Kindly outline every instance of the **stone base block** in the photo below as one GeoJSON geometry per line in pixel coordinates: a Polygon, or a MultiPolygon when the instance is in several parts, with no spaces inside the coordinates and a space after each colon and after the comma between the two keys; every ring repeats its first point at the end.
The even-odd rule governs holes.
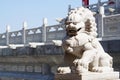
{"type": "Polygon", "coordinates": [[[84,73],[78,74],[73,73],[61,74],[56,74],[55,76],[55,80],[119,80],[119,72],[113,72],[103,73],[89,72],[88,73],[84,73]]]}

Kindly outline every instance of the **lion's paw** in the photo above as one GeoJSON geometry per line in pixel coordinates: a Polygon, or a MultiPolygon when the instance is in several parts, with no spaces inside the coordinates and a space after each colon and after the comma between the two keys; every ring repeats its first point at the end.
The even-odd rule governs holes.
{"type": "Polygon", "coordinates": [[[71,71],[70,67],[59,67],[57,70],[57,72],[63,74],[67,73],[71,73],[71,71]]]}
{"type": "Polygon", "coordinates": [[[75,59],[73,62],[75,66],[82,66],[87,69],[88,67],[88,61],[86,61],[82,59],[75,59]]]}
{"type": "Polygon", "coordinates": [[[75,68],[75,72],[78,73],[88,72],[88,62],[82,59],[76,59],[73,61],[75,68]]]}

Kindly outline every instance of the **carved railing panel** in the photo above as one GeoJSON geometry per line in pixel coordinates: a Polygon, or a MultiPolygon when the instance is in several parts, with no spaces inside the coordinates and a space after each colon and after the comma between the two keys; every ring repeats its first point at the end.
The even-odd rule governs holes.
{"type": "Polygon", "coordinates": [[[103,20],[103,26],[104,24],[103,31],[104,29],[103,33],[104,31],[104,37],[116,37],[116,40],[118,36],[120,39],[120,14],[117,15],[115,15],[104,17],[103,20]]]}
{"type": "Polygon", "coordinates": [[[42,40],[42,27],[38,27],[38,28],[27,29],[26,32],[26,41],[27,43],[32,42],[41,42],[42,40]]]}
{"type": "Polygon", "coordinates": [[[104,36],[116,36],[120,36],[120,26],[119,28],[120,22],[120,15],[115,15],[117,16],[113,16],[105,17],[104,20],[104,36]],[[118,35],[116,35],[116,34],[117,34],[118,35]]]}
{"type": "Polygon", "coordinates": [[[4,34],[0,34],[0,45],[6,45],[6,33],[2,33],[4,34]]]}
{"type": "Polygon", "coordinates": [[[22,44],[22,30],[17,31],[9,32],[8,36],[9,34],[9,44],[22,44]]]}
{"type": "Polygon", "coordinates": [[[54,25],[56,26],[51,26],[47,27],[47,31],[46,34],[47,32],[46,39],[48,42],[54,40],[62,40],[64,38],[65,34],[65,26],[63,25],[54,25]]]}
{"type": "Polygon", "coordinates": [[[0,34],[0,39],[6,38],[6,33],[2,33],[4,34],[0,34]]]}
{"type": "Polygon", "coordinates": [[[9,40],[9,44],[22,44],[22,36],[16,36],[14,37],[10,37],[9,40]]]}

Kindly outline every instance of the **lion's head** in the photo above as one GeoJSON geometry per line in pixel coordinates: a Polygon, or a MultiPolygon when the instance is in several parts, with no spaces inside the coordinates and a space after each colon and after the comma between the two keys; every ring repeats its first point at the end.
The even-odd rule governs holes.
{"type": "Polygon", "coordinates": [[[84,32],[94,37],[98,36],[97,35],[97,31],[96,33],[97,29],[96,26],[95,19],[92,12],[88,9],[87,8],[79,7],[81,8],[77,8],[73,9],[69,12],[67,17],[66,18],[64,24],[65,22],[66,28],[67,36],[75,36],[80,33],[83,32],[84,32]]]}

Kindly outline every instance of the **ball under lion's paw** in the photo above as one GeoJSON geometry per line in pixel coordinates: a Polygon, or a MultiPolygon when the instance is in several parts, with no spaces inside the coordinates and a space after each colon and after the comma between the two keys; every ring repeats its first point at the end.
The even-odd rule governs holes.
{"type": "Polygon", "coordinates": [[[93,67],[92,70],[94,72],[112,72],[113,70],[113,68],[109,67],[93,67]]]}

